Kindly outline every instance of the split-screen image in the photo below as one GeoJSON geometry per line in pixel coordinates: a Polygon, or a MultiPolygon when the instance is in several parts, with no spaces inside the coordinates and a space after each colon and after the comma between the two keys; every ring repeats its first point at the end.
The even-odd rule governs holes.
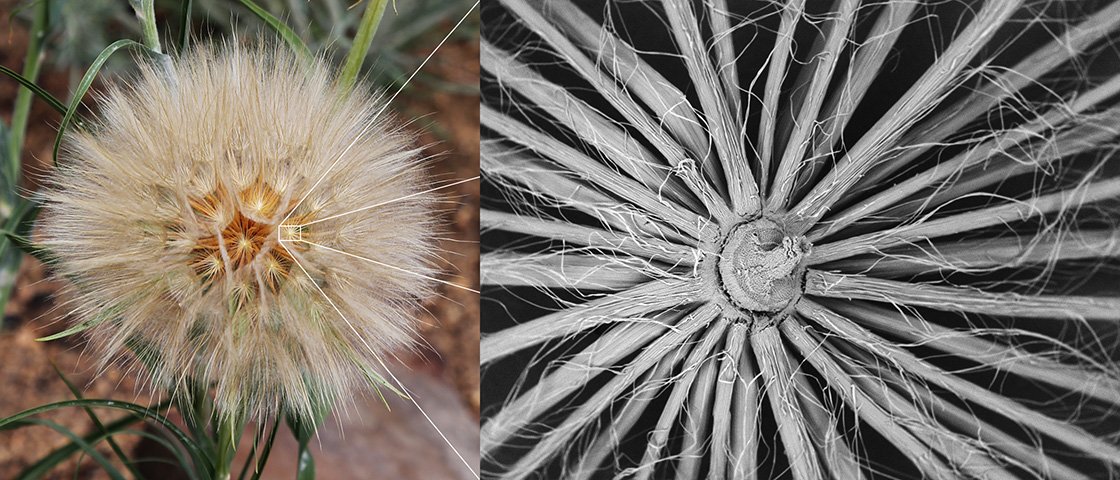
{"type": "Polygon", "coordinates": [[[0,0],[0,468],[0,479],[234,479],[549,480],[1120,479],[1120,1],[1088,0],[0,0]]]}

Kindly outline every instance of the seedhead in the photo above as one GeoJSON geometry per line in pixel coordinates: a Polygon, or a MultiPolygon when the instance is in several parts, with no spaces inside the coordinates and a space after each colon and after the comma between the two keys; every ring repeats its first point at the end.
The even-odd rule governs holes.
{"type": "Polygon", "coordinates": [[[422,166],[409,136],[386,120],[384,101],[359,89],[343,90],[325,65],[306,64],[285,49],[225,47],[195,51],[175,60],[168,69],[150,64],[126,87],[112,87],[101,100],[98,125],[85,131],[69,130],[58,168],[44,192],[43,242],[57,257],[56,271],[73,283],[72,313],[108,362],[127,351],[140,355],[156,385],[178,396],[212,391],[219,416],[242,419],[287,414],[312,422],[323,406],[344,403],[377,375],[389,350],[411,345],[417,301],[430,293],[433,224],[430,213],[433,197],[424,185],[422,166]]]}

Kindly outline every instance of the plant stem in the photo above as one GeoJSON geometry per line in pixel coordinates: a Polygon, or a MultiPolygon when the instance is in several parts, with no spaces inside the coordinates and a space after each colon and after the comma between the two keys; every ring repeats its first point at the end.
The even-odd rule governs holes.
{"type": "MultiPolygon", "coordinates": [[[[22,219],[22,215],[31,204],[17,194],[21,170],[21,153],[28,123],[33,91],[26,86],[19,88],[13,110],[11,128],[8,134],[8,142],[7,161],[0,168],[3,172],[0,187],[0,221],[3,222],[5,231],[16,233],[22,219]]],[[[49,23],[50,0],[43,0],[38,3],[30,32],[22,76],[29,82],[34,82],[39,74],[42,58],[42,49],[49,23]]],[[[0,240],[0,309],[5,308],[15,285],[15,281],[23,256],[6,234],[0,240]]],[[[0,124],[0,136],[4,135],[2,123],[0,124]]]]}
{"type": "MultiPolygon", "coordinates": [[[[19,89],[13,111],[9,143],[9,161],[7,174],[13,186],[17,184],[21,168],[21,155],[22,145],[26,130],[32,97],[32,91],[24,87],[19,89]]],[[[49,20],[50,0],[43,0],[38,5],[33,22],[24,64],[23,76],[30,81],[35,81],[39,73],[41,64],[43,41],[48,30],[49,20]]]]}
{"type": "Polygon", "coordinates": [[[340,83],[344,90],[350,90],[355,84],[371,44],[388,2],[387,0],[369,0],[351,49],[348,54],[340,76],[340,83]]]}
{"type": "Polygon", "coordinates": [[[162,53],[155,17],[154,8],[154,0],[129,0],[139,19],[142,28],[143,42],[145,46],[154,52],[158,53],[162,53]]]}
{"type": "Polygon", "coordinates": [[[244,422],[240,421],[235,415],[227,416],[223,415],[218,422],[216,432],[215,431],[217,449],[215,457],[214,478],[217,480],[229,480],[231,476],[233,459],[235,453],[239,442],[241,431],[244,427],[244,422]]]}

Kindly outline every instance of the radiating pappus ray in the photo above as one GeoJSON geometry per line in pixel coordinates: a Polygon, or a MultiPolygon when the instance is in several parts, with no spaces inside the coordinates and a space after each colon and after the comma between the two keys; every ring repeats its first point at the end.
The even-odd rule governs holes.
{"type": "Polygon", "coordinates": [[[1120,178],[1120,67],[1116,47],[1120,2],[934,1],[731,2],[722,0],[594,2],[502,0],[484,12],[483,205],[483,428],[484,477],[503,479],[888,478],[1120,478],[1120,374],[1117,352],[1120,178]]]}
{"type": "Polygon", "coordinates": [[[215,417],[235,423],[286,415],[311,425],[334,406],[341,407],[384,375],[382,359],[393,349],[411,345],[417,302],[431,293],[435,194],[426,189],[422,160],[409,135],[384,115],[385,101],[361,88],[345,91],[325,65],[303,61],[283,47],[200,47],[165,66],[146,62],[134,82],[110,88],[101,98],[97,124],[87,131],[68,131],[60,161],[43,193],[42,243],[51,251],[58,274],[71,281],[73,294],[67,308],[106,362],[125,352],[135,352],[156,385],[178,399],[213,391],[215,417]]]}

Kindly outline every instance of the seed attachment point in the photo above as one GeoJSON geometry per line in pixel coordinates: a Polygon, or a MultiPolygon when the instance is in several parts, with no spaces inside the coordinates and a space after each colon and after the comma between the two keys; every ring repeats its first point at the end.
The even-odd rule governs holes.
{"type": "Polygon", "coordinates": [[[305,240],[303,239],[304,225],[281,225],[279,229],[279,238],[281,242],[299,242],[305,240]]]}
{"type": "Polygon", "coordinates": [[[782,311],[800,296],[803,290],[803,260],[811,250],[811,246],[803,236],[788,236],[786,230],[770,219],[764,217],[734,227],[725,238],[718,262],[718,274],[723,291],[732,305],[747,313],[770,316],[782,311]]]}

